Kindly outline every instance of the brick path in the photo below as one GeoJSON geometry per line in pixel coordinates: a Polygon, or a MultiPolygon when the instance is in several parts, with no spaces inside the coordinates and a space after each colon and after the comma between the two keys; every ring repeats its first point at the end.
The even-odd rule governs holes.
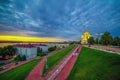
{"type": "Polygon", "coordinates": [[[70,59],[67,63],[63,68],[57,75],[54,79],[55,80],[66,80],[70,73],[75,63],[80,51],[82,46],[80,46],[79,45],[78,50],[75,51],[75,53],[70,59]]]}
{"type": "Polygon", "coordinates": [[[43,77],[42,78],[41,80],[48,80],[49,77],[58,69],[61,64],[62,66],[62,64],[66,59],[66,58],[70,57],[68,56],[72,54],[77,47],[73,48],[68,54],[68,55],[67,55],[56,65],[43,77]]]}
{"type": "Polygon", "coordinates": [[[118,48],[114,48],[106,46],[103,46],[91,45],[92,48],[95,48],[104,50],[108,51],[115,52],[119,54],[120,54],[120,49],[118,48]]]}
{"type": "MultiPolygon", "coordinates": [[[[26,80],[47,80],[47,78],[55,71],[52,71],[56,68],[54,66],[54,69],[50,70],[43,78],[42,73],[44,68],[46,57],[43,57],[42,59],[34,68],[25,79],[26,80]]],[[[51,54],[49,54],[49,56],[53,55],[53,53],[51,54]]],[[[60,51],[61,51],[61,50],[60,49],[60,51]]],[[[56,64],[56,66],[57,66],[57,65],[56,64]]]]}
{"type": "Polygon", "coordinates": [[[36,65],[26,78],[25,80],[42,80],[42,72],[44,67],[45,61],[45,57],[43,57],[41,61],[36,65]]]}

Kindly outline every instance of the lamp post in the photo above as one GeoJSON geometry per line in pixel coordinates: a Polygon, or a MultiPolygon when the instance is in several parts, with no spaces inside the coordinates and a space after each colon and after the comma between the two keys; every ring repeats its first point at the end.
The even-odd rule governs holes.
{"type": "Polygon", "coordinates": [[[48,69],[47,60],[47,54],[46,57],[46,69],[48,69]]]}
{"type": "Polygon", "coordinates": [[[99,44],[100,37],[104,34],[102,33],[96,33],[96,34],[98,41],[98,46],[99,44]]]}

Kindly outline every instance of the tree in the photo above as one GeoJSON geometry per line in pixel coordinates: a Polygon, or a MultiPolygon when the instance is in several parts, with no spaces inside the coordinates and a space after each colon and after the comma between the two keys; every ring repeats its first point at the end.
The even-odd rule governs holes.
{"type": "Polygon", "coordinates": [[[37,56],[40,56],[42,52],[42,48],[38,47],[37,50],[37,56]]]}
{"type": "Polygon", "coordinates": [[[25,61],[26,60],[26,56],[24,54],[22,57],[22,61],[25,61]]]}
{"type": "Polygon", "coordinates": [[[6,55],[12,56],[16,54],[17,50],[15,47],[11,46],[5,46],[7,47],[0,48],[0,54],[4,60],[5,58],[6,55]]]}
{"type": "Polygon", "coordinates": [[[120,37],[114,37],[112,43],[113,46],[120,46],[120,37]]]}
{"type": "Polygon", "coordinates": [[[94,44],[95,42],[93,37],[90,37],[88,40],[89,45],[90,44],[94,44]]]}
{"type": "Polygon", "coordinates": [[[69,46],[70,45],[77,44],[75,43],[77,42],[74,41],[70,42],[69,46]]]}
{"type": "Polygon", "coordinates": [[[19,61],[18,56],[18,54],[14,59],[15,61],[19,61]]]}
{"type": "Polygon", "coordinates": [[[6,52],[5,48],[1,48],[0,50],[0,54],[2,57],[2,59],[5,59],[6,53],[6,52]]]}
{"type": "Polygon", "coordinates": [[[81,41],[72,41],[72,43],[71,41],[69,45],[77,44],[81,44],[81,41]]]}
{"type": "Polygon", "coordinates": [[[96,44],[98,44],[98,40],[100,39],[96,38],[95,43],[96,44]]]}
{"type": "Polygon", "coordinates": [[[26,60],[26,56],[24,55],[17,55],[15,59],[13,60],[18,61],[25,61],[26,60]]]}
{"type": "Polygon", "coordinates": [[[110,45],[112,42],[112,37],[109,32],[105,32],[101,37],[101,43],[104,45],[110,45]]]}
{"type": "Polygon", "coordinates": [[[8,51],[9,55],[13,56],[14,55],[16,54],[17,50],[15,47],[11,46],[7,46],[6,48],[8,51]]]}
{"type": "Polygon", "coordinates": [[[53,51],[56,50],[56,46],[53,46],[48,48],[49,51],[53,51]]]}
{"type": "Polygon", "coordinates": [[[1,60],[3,57],[2,48],[0,48],[0,56],[2,56],[2,58],[0,58],[1,60]]]}
{"type": "Polygon", "coordinates": [[[12,46],[7,46],[2,48],[2,53],[6,55],[12,56],[16,54],[17,50],[17,49],[12,46]]]}
{"type": "Polygon", "coordinates": [[[2,53],[2,48],[0,48],[0,56],[2,53]]]}

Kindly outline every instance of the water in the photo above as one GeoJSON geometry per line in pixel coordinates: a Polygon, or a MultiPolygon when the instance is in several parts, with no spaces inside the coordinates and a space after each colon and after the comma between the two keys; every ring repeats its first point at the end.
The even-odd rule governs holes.
{"type": "MultiPolygon", "coordinates": [[[[20,44],[22,44],[20,43],[0,43],[0,47],[3,47],[11,45],[20,44]]],[[[47,44],[49,46],[56,46],[54,45],[59,46],[64,46],[62,45],[67,46],[68,46],[68,44],[64,44],[52,43],[44,43],[47,44]]],[[[27,44],[29,43],[21,43],[23,44],[27,44]]],[[[39,44],[39,43],[38,42],[38,44],[39,44]]]]}
{"type": "Polygon", "coordinates": [[[17,43],[0,43],[0,47],[4,47],[9,45],[13,45],[17,43]]]}

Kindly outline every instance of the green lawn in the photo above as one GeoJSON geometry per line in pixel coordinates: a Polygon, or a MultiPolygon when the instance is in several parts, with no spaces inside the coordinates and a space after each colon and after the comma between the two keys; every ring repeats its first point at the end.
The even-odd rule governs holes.
{"type": "Polygon", "coordinates": [[[98,50],[85,47],[83,47],[73,68],[68,78],[68,80],[120,80],[120,55],[107,52],[98,50]]]}
{"type": "Polygon", "coordinates": [[[2,74],[0,74],[0,80],[24,80],[25,78],[33,68],[40,60],[41,59],[38,59],[34,60],[22,65],[11,70],[2,74]]]}
{"type": "Polygon", "coordinates": [[[64,58],[66,54],[67,55],[75,46],[76,45],[72,45],[60,51],[53,55],[49,57],[48,57],[47,61],[48,69],[45,68],[47,67],[44,67],[43,74],[50,70],[53,66],[57,64],[60,60],[64,58]]]}

